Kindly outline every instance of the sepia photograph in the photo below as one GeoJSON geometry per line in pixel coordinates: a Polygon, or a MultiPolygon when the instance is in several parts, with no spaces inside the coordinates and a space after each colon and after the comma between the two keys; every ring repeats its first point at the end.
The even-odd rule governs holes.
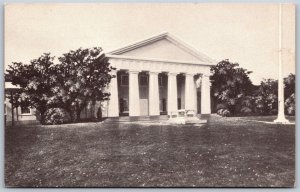
{"type": "Polygon", "coordinates": [[[4,126],[4,183],[6,188],[17,188],[116,187],[160,188],[179,187],[195,188],[218,187],[258,187],[295,188],[295,79],[295,4],[289,3],[78,3],[7,3],[4,7],[4,126]]]}

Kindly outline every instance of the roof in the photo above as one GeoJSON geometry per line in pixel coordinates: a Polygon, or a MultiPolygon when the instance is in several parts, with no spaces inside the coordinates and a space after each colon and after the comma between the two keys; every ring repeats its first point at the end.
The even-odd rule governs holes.
{"type": "Polygon", "coordinates": [[[5,82],[5,89],[19,89],[20,87],[12,84],[11,82],[5,82]]]}
{"type": "Polygon", "coordinates": [[[197,58],[201,63],[205,63],[211,65],[215,65],[217,61],[215,61],[206,55],[198,51],[185,43],[169,33],[165,32],[158,35],[153,36],[143,40],[133,43],[130,44],[121,48],[108,52],[107,55],[109,57],[117,56],[135,50],[139,48],[144,47],[159,41],[162,40],[167,40],[176,46],[187,52],[191,55],[197,58]]]}

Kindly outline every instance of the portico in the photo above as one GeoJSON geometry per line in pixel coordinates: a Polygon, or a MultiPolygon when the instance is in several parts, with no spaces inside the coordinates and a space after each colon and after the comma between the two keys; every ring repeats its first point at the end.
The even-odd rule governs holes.
{"type": "Polygon", "coordinates": [[[207,114],[211,113],[210,104],[210,83],[209,79],[210,73],[210,66],[215,63],[206,56],[197,52],[168,33],[164,33],[114,51],[110,52],[107,56],[110,60],[111,65],[117,69],[111,73],[117,78],[113,78],[109,86],[109,90],[111,95],[103,114],[106,112],[108,117],[128,116],[156,116],[165,114],[169,114],[179,109],[194,110],[196,113],[207,114]]]}

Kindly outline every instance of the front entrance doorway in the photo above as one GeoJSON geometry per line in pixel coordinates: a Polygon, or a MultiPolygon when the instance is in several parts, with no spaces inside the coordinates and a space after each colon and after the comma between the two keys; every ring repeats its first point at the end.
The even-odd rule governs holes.
{"type": "Polygon", "coordinates": [[[148,99],[140,99],[140,115],[143,116],[148,116],[149,114],[148,103],[148,99]]]}

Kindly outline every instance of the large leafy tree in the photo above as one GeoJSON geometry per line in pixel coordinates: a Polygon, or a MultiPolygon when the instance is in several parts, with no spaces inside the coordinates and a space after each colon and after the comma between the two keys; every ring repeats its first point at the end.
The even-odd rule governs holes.
{"type": "Polygon", "coordinates": [[[88,49],[84,49],[80,48],[74,51],[63,54],[63,56],[58,58],[60,63],[55,66],[57,72],[56,85],[52,90],[55,95],[50,99],[55,103],[59,103],[60,107],[64,108],[70,115],[72,121],[79,121],[81,112],[88,103],[89,102],[95,103],[97,101],[101,101],[109,99],[110,94],[105,90],[113,77],[109,72],[115,68],[111,67],[108,59],[99,47],[88,49]]]}
{"type": "Polygon", "coordinates": [[[253,91],[254,87],[248,75],[252,72],[240,67],[238,63],[231,63],[228,59],[220,61],[216,66],[211,67],[212,76],[211,77],[212,85],[212,89],[211,89],[214,101],[217,105],[217,109],[220,108],[224,108],[228,110],[233,115],[234,115],[240,112],[243,101],[247,96],[251,95],[252,91],[253,91]]]}
{"type": "Polygon", "coordinates": [[[51,88],[55,83],[55,78],[53,78],[56,73],[53,62],[54,58],[49,53],[45,53],[37,59],[31,60],[29,64],[25,64],[21,62],[13,62],[7,70],[8,74],[7,75],[10,79],[13,85],[19,86],[19,90],[15,92],[15,96],[11,102],[16,106],[21,105],[25,105],[34,108],[39,112],[41,122],[43,125],[46,110],[52,105],[49,103],[49,99],[52,95],[51,88]]]}

